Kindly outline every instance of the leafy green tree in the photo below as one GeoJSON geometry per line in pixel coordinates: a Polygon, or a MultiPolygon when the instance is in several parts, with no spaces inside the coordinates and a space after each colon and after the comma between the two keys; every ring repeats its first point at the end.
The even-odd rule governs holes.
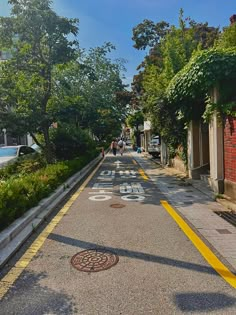
{"type": "Polygon", "coordinates": [[[125,87],[122,83],[121,78],[124,68],[122,60],[112,60],[107,56],[115,47],[110,43],[106,43],[102,46],[91,49],[87,52],[81,50],[76,60],[61,66],[57,67],[57,83],[55,86],[55,93],[57,100],[57,107],[55,109],[56,120],[65,123],[70,123],[79,128],[88,129],[101,141],[112,136],[116,136],[120,133],[121,125],[126,116],[126,100],[124,99],[125,91],[125,87]]]}
{"type": "Polygon", "coordinates": [[[71,124],[61,123],[58,126],[58,128],[52,129],[50,131],[51,140],[55,148],[56,158],[60,160],[68,160],[73,159],[84,156],[89,157],[89,154],[93,154],[96,149],[96,144],[87,130],[84,130],[71,124]]]}
{"type": "Polygon", "coordinates": [[[140,71],[138,75],[134,77],[133,84],[133,89],[140,107],[147,118],[152,121],[152,128],[161,135],[163,139],[174,147],[178,142],[182,143],[186,141],[186,132],[183,121],[179,120],[178,109],[172,105],[168,103],[166,95],[166,90],[173,77],[187,64],[191,57],[196,51],[208,48],[213,45],[219,34],[219,28],[209,27],[207,23],[197,23],[189,18],[184,19],[182,8],[179,15],[179,27],[171,26],[165,22],[163,32],[155,33],[155,23],[151,22],[140,24],[135,28],[136,33],[134,37],[135,43],[134,47],[138,49],[145,49],[150,47],[149,54],[138,68],[140,71]]]}
{"type": "Polygon", "coordinates": [[[6,107],[9,108],[7,112],[16,117],[24,127],[26,131],[30,133],[36,142],[40,145],[35,137],[35,133],[39,133],[43,134],[46,152],[47,161],[52,163],[53,157],[52,148],[49,133],[49,129],[51,125],[55,120],[53,108],[55,104],[55,99],[53,93],[53,86],[55,83],[54,68],[59,65],[73,60],[76,56],[76,49],[77,41],[68,39],[73,35],[76,36],[78,32],[78,20],[60,17],[51,9],[51,0],[8,0],[12,7],[10,17],[0,17],[0,47],[4,47],[10,50],[12,55],[11,59],[2,65],[0,83],[1,87],[0,92],[0,102],[2,110],[6,112],[6,107]]]}
{"type": "Polygon", "coordinates": [[[156,23],[150,20],[145,19],[142,23],[140,23],[135,27],[133,29],[133,35],[132,39],[135,43],[134,46],[135,48],[140,50],[144,50],[148,47],[153,47],[157,45],[163,37],[167,34],[169,27],[169,23],[163,21],[156,23]]]}
{"type": "Polygon", "coordinates": [[[217,40],[216,47],[221,48],[231,48],[236,47],[236,23],[234,23],[228,27],[224,28],[224,30],[221,34],[218,41],[217,40]]]}
{"type": "Polygon", "coordinates": [[[127,125],[132,128],[134,129],[134,133],[136,138],[136,143],[139,148],[140,144],[140,132],[139,128],[141,124],[142,126],[144,122],[144,117],[142,111],[135,111],[135,112],[129,115],[128,116],[126,120],[127,125]]]}

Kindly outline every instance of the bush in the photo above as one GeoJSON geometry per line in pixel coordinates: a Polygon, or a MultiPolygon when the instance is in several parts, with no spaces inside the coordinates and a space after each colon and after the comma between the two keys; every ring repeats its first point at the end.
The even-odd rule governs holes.
{"type": "MultiPolygon", "coordinates": [[[[59,162],[58,163],[49,165],[41,169],[28,173],[24,172],[19,176],[13,176],[0,183],[0,230],[5,228],[17,218],[32,207],[37,205],[41,199],[45,198],[74,173],[82,168],[91,160],[95,157],[95,150],[94,154],[84,157],[69,161],[59,162]]],[[[31,164],[30,168],[39,167],[34,164],[31,164]]],[[[29,169],[27,163],[25,165],[25,170],[29,169]]]]}
{"type": "Polygon", "coordinates": [[[62,124],[57,128],[52,130],[50,136],[55,148],[56,158],[60,160],[68,160],[73,159],[77,157],[86,156],[92,154],[92,156],[96,146],[95,140],[93,141],[90,135],[86,131],[75,127],[70,125],[62,124]]]}
{"type": "Polygon", "coordinates": [[[46,162],[44,158],[41,154],[37,154],[33,155],[28,155],[24,157],[18,158],[15,162],[5,166],[4,168],[0,169],[0,181],[5,180],[6,180],[13,177],[11,176],[17,177],[21,177],[22,175],[32,173],[46,166],[46,162]]]}

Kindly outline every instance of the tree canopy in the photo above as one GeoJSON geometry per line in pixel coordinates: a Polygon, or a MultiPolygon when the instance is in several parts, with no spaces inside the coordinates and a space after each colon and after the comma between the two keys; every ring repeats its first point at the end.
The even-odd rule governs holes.
{"type": "Polygon", "coordinates": [[[133,90],[136,95],[137,102],[145,115],[152,123],[152,128],[161,135],[168,144],[175,145],[186,142],[186,132],[183,121],[179,119],[178,107],[170,103],[167,94],[167,89],[171,81],[186,65],[195,53],[212,47],[219,36],[219,29],[217,28],[208,26],[208,23],[198,23],[191,19],[183,17],[183,10],[181,9],[179,15],[179,26],[173,26],[168,23],[163,21],[156,23],[146,20],[134,28],[133,39],[135,43],[134,47],[138,49],[146,49],[149,47],[149,53],[138,67],[139,73],[133,78],[133,90]]]}
{"type": "Polygon", "coordinates": [[[89,129],[91,134],[95,134],[99,138],[105,137],[108,129],[118,133],[121,126],[121,121],[125,119],[125,112],[123,104],[116,97],[117,92],[125,90],[121,77],[124,70],[124,60],[112,61],[107,55],[116,48],[109,42],[100,47],[92,48],[87,52],[79,48],[77,37],[78,33],[78,19],[70,19],[58,16],[52,9],[50,0],[9,0],[12,8],[10,17],[0,17],[0,49],[9,51],[11,55],[10,59],[1,63],[0,68],[1,73],[0,80],[0,125],[10,132],[21,134],[28,132],[40,146],[44,146],[48,162],[53,160],[53,148],[50,136],[50,131],[54,122],[66,124],[72,124],[77,128],[89,129]],[[37,134],[44,137],[36,137],[37,134]]]}

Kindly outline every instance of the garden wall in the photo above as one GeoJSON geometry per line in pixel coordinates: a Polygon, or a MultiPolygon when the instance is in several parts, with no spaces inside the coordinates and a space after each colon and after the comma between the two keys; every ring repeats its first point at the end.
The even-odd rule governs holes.
{"type": "Polygon", "coordinates": [[[224,168],[225,172],[224,177],[225,177],[224,186],[224,190],[225,194],[236,200],[236,118],[230,117],[229,116],[226,120],[224,131],[224,168]]]}

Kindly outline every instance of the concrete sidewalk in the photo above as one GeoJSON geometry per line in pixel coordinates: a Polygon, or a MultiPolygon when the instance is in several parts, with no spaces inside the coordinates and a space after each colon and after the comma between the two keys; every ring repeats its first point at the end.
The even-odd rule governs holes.
{"type": "Polygon", "coordinates": [[[215,201],[215,195],[205,183],[201,181],[197,181],[189,180],[186,175],[172,168],[163,168],[160,164],[156,164],[144,154],[138,154],[135,152],[131,152],[131,154],[135,160],[139,163],[149,177],[156,185],[170,203],[180,214],[215,253],[221,261],[230,268],[232,272],[236,273],[236,228],[214,212],[221,211],[229,211],[235,204],[225,202],[225,205],[215,201]]]}

